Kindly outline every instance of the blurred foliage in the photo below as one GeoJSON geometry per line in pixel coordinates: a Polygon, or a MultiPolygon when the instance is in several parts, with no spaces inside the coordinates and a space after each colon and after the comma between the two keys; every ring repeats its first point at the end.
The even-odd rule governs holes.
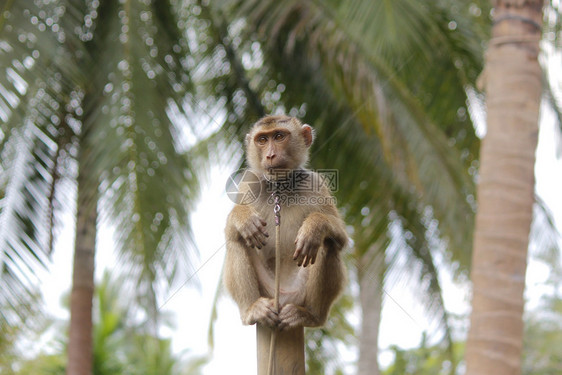
{"type": "Polygon", "coordinates": [[[526,375],[551,375],[560,374],[562,370],[562,354],[559,349],[560,342],[562,342],[562,295],[545,298],[541,307],[530,313],[526,320],[523,355],[523,364],[522,373],[526,375]]]}
{"type": "MultiPolygon", "coordinates": [[[[443,346],[428,346],[425,333],[419,348],[407,350],[394,346],[390,348],[394,355],[394,361],[388,368],[381,372],[382,375],[440,375],[449,374],[453,368],[449,355],[443,346]]],[[[462,360],[464,352],[464,343],[454,343],[455,362],[457,363],[462,360]]]]}
{"type": "MultiPolygon", "coordinates": [[[[198,375],[208,360],[205,356],[192,356],[186,351],[173,354],[170,339],[157,338],[147,332],[147,326],[143,323],[139,323],[138,318],[130,307],[134,300],[134,295],[127,291],[127,284],[122,277],[114,279],[107,271],[96,289],[94,321],[94,375],[113,375],[117,374],[144,375],[148,374],[169,375],[198,375]]],[[[13,371],[5,373],[14,375],[39,374],[65,375],[66,361],[65,356],[67,341],[65,335],[66,323],[59,321],[52,321],[48,330],[40,333],[43,340],[48,342],[38,354],[22,353],[13,357],[13,371]]]]}
{"type": "Polygon", "coordinates": [[[525,329],[523,353],[523,362],[522,373],[526,375],[549,375],[560,374],[562,370],[562,353],[559,349],[560,342],[562,342],[562,259],[559,250],[555,247],[546,247],[538,254],[538,258],[549,271],[544,283],[545,292],[538,305],[526,313],[525,320],[525,329]]]}
{"type": "MultiPolygon", "coordinates": [[[[0,319],[0,374],[15,375],[17,370],[16,364],[20,361],[25,351],[27,345],[32,345],[37,338],[47,328],[48,323],[40,308],[40,295],[36,293],[29,298],[22,300],[20,305],[14,311],[22,311],[22,317],[4,319],[0,319]],[[26,320],[21,320],[23,316],[26,320]],[[14,322],[20,322],[15,325],[14,322]]],[[[0,305],[0,309],[7,314],[14,313],[12,306],[0,305]]]]}
{"type": "Polygon", "coordinates": [[[341,358],[340,351],[347,346],[354,347],[357,343],[357,338],[355,330],[345,317],[351,312],[354,306],[354,301],[349,292],[341,297],[332,308],[330,317],[324,327],[306,330],[306,340],[305,353],[307,373],[314,374],[345,374],[349,364],[341,363],[341,358]]]}
{"type": "MultiPolygon", "coordinates": [[[[549,268],[548,275],[539,286],[546,291],[538,304],[525,314],[525,325],[522,374],[529,375],[551,375],[560,374],[562,367],[562,357],[559,347],[562,337],[562,264],[559,252],[554,247],[541,249],[541,254],[535,254],[537,262],[542,262],[544,267],[549,268]]],[[[432,346],[427,344],[425,334],[419,348],[411,349],[404,349],[394,346],[389,348],[393,355],[392,363],[382,371],[382,375],[398,375],[409,374],[424,375],[447,374],[451,366],[450,357],[446,354],[447,349],[440,345],[432,346]]],[[[455,342],[455,357],[457,361],[462,360],[464,351],[464,342],[455,342]]],[[[462,367],[455,373],[462,373],[462,367]]],[[[460,317],[464,322],[467,317],[460,317]]]]}

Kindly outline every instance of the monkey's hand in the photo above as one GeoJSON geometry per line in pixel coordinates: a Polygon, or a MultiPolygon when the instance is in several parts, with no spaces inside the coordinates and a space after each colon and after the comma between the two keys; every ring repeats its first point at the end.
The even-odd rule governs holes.
{"type": "Polygon", "coordinates": [[[278,326],[279,330],[287,330],[302,326],[309,327],[316,327],[320,325],[319,320],[309,311],[306,308],[292,304],[288,304],[283,306],[279,314],[279,318],[280,322],[278,326]]]}
{"type": "Polygon", "coordinates": [[[266,229],[267,223],[262,219],[255,213],[251,213],[247,219],[243,221],[243,222],[238,229],[239,232],[246,245],[251,248],[256,248],[260,249],[266,244],[266,240],[269,235],[266,229]]]}
{"type": "Polygon", "coordinates": [[[296,248],[292,258],[297,262],[298,266],[302,266],[305,267],[310,264],[311,265],[315,263],[318,251],[322,243],[322,236],[320,231],[310,228],[306,225],[303,225],[299,230],[295,242],[296,248]]]}
{"type": "Polygon", "coordinates": [[[270,298],[261,297],[253,303],[248,309],[242,319],[244,325],[252,325],[256,323],[272,328],[277,327],[280,321],[278,313],[276,312],[274,300],[270,298]]]}

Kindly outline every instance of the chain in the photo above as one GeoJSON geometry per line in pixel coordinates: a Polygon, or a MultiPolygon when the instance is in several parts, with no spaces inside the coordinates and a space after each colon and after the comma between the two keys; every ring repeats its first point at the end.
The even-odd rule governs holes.
{"type": "Polygon", "coordinates": [[[275,225],[278,226],[280,225],[280,212],[281,208],[280,203],[280,197],[278,192],[274,192],[276,193],[273,193],[274,197],[274,209],[275,221],[275,225]]]}
{"type": "MultiPolygon", "coordinates": [[[[280,203],[280,196],[278,190],[271,194],[274,198],[274,211],[276,228],[275,229],[276,233],[275,244],[275,279],[274,302],[275,310],[278,314],[280,311],[279,297],[280,291],[280,279],[281,277],[280,272],[281,268],[280,251],[280,212],[281,208],[280,203]]],[[[277,330],[274,329],[271,334],[270,341],[268,371],[268,375],[273,375],[275,371],[274,360],[276,345],[277,330]]]]}

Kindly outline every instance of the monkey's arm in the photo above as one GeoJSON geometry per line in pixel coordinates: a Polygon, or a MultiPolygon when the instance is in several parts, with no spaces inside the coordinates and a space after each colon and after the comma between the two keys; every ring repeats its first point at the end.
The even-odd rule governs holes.
{"type": "Polygon", "coordinates": [[[257,272],[249,254],[250,248],[255,246],[259,248],[265,244],[265,239],[268,235],[264,228],[266,224],[250,206],[236,205],[228,217],[226,228],[226,255],[223,278],[225,286],[238,306],[243,324],[250,325],[257,323],[267,326],[274,327],[278,325],[279,319],[272,299],[261,297],[257,272]]]}
{"type": "Polygon", "coordinates": [[[224,284],[227,289],[234,300],[238,305],[242,322],[246,325],[251,325],[257,323],[275,328],[279,322],[278,314],[275,310],[274,301],[270,298],[261,297],[256,271],[245,247],[240,241],[227,240],[226,246],[227,248],[223,278],[224,284]]]}
{"type": "Polygon", "coordinates": [[[296,246],[293,258],[299,266],[305,267],[309,264],[315,264],[317,254],[321,245],[325,245],[328,250],[333,249],[338,251],[344,248],[348,239],[343,222],[339,216],[335,207],[330,206],[327,210],[312,213],[307,216],[298,232],[295,242],[296,246]]]}
{"type": "Polygon", "coordinates": [[[236,205],[231,212],[227,221],[226,233],[227,239],[233,240],[242,239],[245,244],[250,248],[256,247],[256,248],[261,249],[266,244],[266,240],[269,235],[266,229],[266,223],[250,205],[236,205]]]}

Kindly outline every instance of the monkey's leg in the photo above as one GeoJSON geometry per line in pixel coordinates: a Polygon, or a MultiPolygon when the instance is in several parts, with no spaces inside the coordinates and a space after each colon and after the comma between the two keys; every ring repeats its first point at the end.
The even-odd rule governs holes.
{"type": "Polygon", "coordinates": [[[279,315],[280,322],[279,329],[288,329],[299,326],[313,327],[322,326],[325,322],[332,304],[342,291],[346,279],[345,268],[340,256],[340,252],[332,248],[323,247],[315,264],[310,266],[308,278],[304,286],[306,290],[304,307],[291,304],[284,305],[279,315]]]}
{"type": "Polygon", "coordinates": [[[274,301],[270,298],[261,297],[259,283],[256,271],[248,253],[248,249],[239,241],[227,241],[227,248],[224,272],[224,284],[234,300],[238,305],[243,324],[250,325],[257,323],[271,327],[276,327],[279,321],[277,312],[275,310],[274,301]]]}

